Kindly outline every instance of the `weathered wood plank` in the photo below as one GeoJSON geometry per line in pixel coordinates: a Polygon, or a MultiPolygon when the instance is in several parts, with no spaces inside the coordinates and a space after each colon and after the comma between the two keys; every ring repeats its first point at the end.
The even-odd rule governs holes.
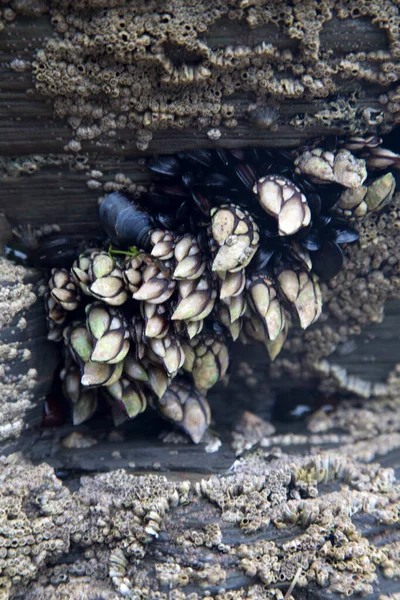
{"type": "MultiPolygon", "coordinates": [[[[9,71],[9,63],[16,58],[31,60],[45,38],[53,33],[48,14],[35,20],[19,17],[0,34],[0,126],[2,130],[0,141],[0,155],[25,155],[35,153],[60,152],[72,136],[66,123],[52,117],[51,101],[35,93],[31,74],[9,71]]],[[[279,134],[255,129],[243,116],[239,116],[238,126],[232,130],[222,128],[222,136],[218,144],[228,147],[255,145],[264,145],[267,137],[268,145],[285,147],[298,145],[301,141],[328,131],[340,134],[341,128],[340,122],[328,128],[321,124],[295,130],[289,121],[298,114],[314,114],[327,106],[327,100],[317,99],[292,98],[285,101],[278,100],[280,115],[279,134]]],[[[337,52],[339,57],[351,52],[370,52],[387,48],[387,35],[368,19],[342,20],[334,18],[325,24],[321,34],[321,47],[324,52],[337,52]]],[[[274,24],[251,29],[238,22],[222,20],[206,33],[204,40],[214,49],[231,44],[243,43],[253,46],[261,42],[272,43],[280,50],[289,49],[296,53],[299,42],[282,34],[274,24]]],[[[119,130],[117,142],[106,138],[100,142],[83,142],[83,152],[118,156],[139,156],[143,153],[137,149],[131,130],[119,130]]],[[[359,114],[366,108],[382,109],[376,87],[353,80],[343,81],[343,98],[363,89],[357,100],[359,114]]],[[[208,147],[216,144],[208,139],[204,131],[177,131],[168,138],[168,150],[172,152],[193,146],[208,147]]],[[[240,93],[226,99],[235,104],[238,115],[245,115],[249,104],[249,94],[240,93]]],[[[165,151],[165,134],[156,131],[148,152],[165,151]]]]}

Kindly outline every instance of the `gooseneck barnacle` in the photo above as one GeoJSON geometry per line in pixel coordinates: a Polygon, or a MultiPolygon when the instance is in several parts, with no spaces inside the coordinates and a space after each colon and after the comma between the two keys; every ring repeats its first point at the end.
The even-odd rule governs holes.
{"type": "Polygon", "coordinates": [[[389,169],[399,163],[400,157],[381,147],[379,138],[350,138],[338,144],[334,150],[325,148],[322,142],[292,152],[264,149],[183,151],[174,156],[156,156],[146,162],[155,179],[152,188],[137,202],[118,192],[105,197],[100,206],[100,221],[109,241],[97,247],[79,251],[70,268],[52,268],[46,302],[50,339],[63,343],[65,364],[61,373],[64,392],[71,403],[74,423],[79,423],[94,415],[100,394],[109,402],[115,423],[138,416],[148,405],[187,432],[194,442],[200,441],[211,420],[206,395],[208,390],[225,376],[228,368],[230,346],[236,339],[245,343],[262,342],[273,360],[281,350],[292,322],[305,329],[317,321],[323,308],[319,281],[333,278],[343,266],[344,256],[341,245],[358,241],[357,221],[369,212],[383,209],[395,192],[395,180],[389,169]]]}

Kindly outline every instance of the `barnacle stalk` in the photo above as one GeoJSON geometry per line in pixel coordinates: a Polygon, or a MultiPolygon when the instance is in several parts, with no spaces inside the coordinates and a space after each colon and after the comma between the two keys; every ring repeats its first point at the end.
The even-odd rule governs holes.
{"type": "Polygon", "coordinates": [[[100,206],[100,221],[108,237],[102,246],[81,251],[69,268],[52,268],[45,300],[50,339],[64,342],[65,366],[61,373],[64,392],[71,405],[74,424],[91,418],[101,397],[108,401],[116,424],[135,417],[150,406],[166,419],[183,429],[197,444],[210,423],[210,411],[205,394],[227,374],[230,342],[263,343],[271,361],[280,353],[291,326],[309,327],[318,320],[323,306],[319,281],[334,278],[345,263],[341,245],[357,242],[358,231],[351,225],[371,212],[384,210],[393,197],[396,181],[387,168],[400,166],[400,156],[382,147],[380,138],[369,136],[340,140],[334,150],[322,142],[291,152],[262,149],[234,150],[195,150],[150,159],[147,166],[156,176],[153,188],[141,199],[133,201],[117,191],[105,197],[100,206]]]}

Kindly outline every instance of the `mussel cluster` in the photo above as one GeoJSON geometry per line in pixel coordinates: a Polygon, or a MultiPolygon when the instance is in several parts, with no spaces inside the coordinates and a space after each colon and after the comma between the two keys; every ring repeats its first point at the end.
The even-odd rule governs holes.
{"type": "Polygon", "coordinates": [[[331,140],[293,152],[262,149],[228,150],[222,149],[185,151],[176,155],[152,157],[146,165],[157,178],[151,190],[137,202],[118,192],[105,196],[100,206],[100,219],[107,236],[107,244],[81,252],[70,269],[53,268],[46,300],[50,339],[63,342],[65,363],[61,375],[65,395],[72,404],[74,424],[88,420],[96,410],[100,396],[108,400],[116,424],[137,416],[149,405],[188,434],[197,444],[210,423],[210,411],[206,398],[207,391],[225,376],[229,361],[229,343],[238,340],[245,343],[263,342],[272,361],[282,348],[292,321],[306,329],[320,317],[322,305],[319,279],[331,279],[343,265],[342,244],[358,240],[357,230],[348,223],[386,205],[393,196],[396,181],[388,170],[400,157],[381,147],[379,138],[351,138],[340,144],[331,140]],[[368,180],[367,167],[386,171],[375,180],[368,180]]]}

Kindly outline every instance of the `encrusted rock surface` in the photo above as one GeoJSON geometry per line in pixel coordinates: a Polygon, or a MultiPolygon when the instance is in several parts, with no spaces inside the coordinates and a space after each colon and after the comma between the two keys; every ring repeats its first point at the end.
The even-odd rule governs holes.
{"type": "MultiPolygon", "coordinates": [[[[68,118],[75,135],[69,149],[77,150],[82,142],[102,135],[115,136],[119,130],[128,128],[135,132],[138,148],[144,150],[152,139],[153,132],[173,128],[178,130],[194,126],[209,130],[233,128],[248,114],[231,99],[238,91],[252,96],[261,104],[269,97],[278,100],[326,98],[342,90],[344,80],[358,80],[363,83],[387,86],[397,81],[400,46],[398,41],[399,19],[395,2],[378,3],[329,1],[323,2],[281,3],[215,0],[192,3],[173,0],[164,7],[155,1],[131,4],[125,0],[114,2],[110,10],[102,11],[109,3],[92,0],[84,3],[92,12],[81,12],[82,2],[66,0],[62,2],[48,2],[51,19],[58,36],[47,41],[37,55],[33,68],[37,90],[53,99],[56,115],[68,118]],[[335,17],[339,26],[344,20],[361,18],[386,34],[387,47],[379,51],[361,51],[361,44],[354,44],[338,61],[326,48],[324,27],[335,17]],[[215,38],[219,27],[230,24],[249,30],[249,43],[224,43],[215,38]],[[286,43],[276,39],[278,30],[286,43]],[[265,35],[266,26],[272,35],[265,35]]],[[[397,89],[382,99],[380,109],[368,108],[350,120],[347,125],[352,131],[398,120],[397,89]]],[[[328,102],[325,109],[308,116],[294,115],[291,124],[300,128],[311,124],[340,122],[353,105],[349,97],[341,109],[334,101],[328,102]]]]}
{"type": "MultiPolygon", "coordinates": [[[[377,454],[393,453],[400,443],[389,443],[399,429],[395,414],[397,403],[385,401],[360,411],[353,405],[345,406],[330,418],[316,445],[312,443],[317,434],[304,432],[305,444],[311,443],[311,451],[291,455],[283,437],[268,436],[268,427],[261,428],[258,447],[238,457],[229,474],[210,477],[191,482],[176,476],[138,475],[121,470],[82,478],[72,483],[73,491],[56,477],[52,468],[45,464],[34,466],[19,454],[2,457],[0,465],[0,572],[1,598],[52,599],[136,598],[238,600],[248,598],[281,598],[296,577],[294,598],[303,598],[305,593],[350,595],[358,593],[368,596],[382,590],[393,592],[400,573],[398,530],[400,491],[393,470],[371,462],[376,456],[359,451],[361,438],[371,447],[377,442],[377,454]],[[329,440],[332,445],[335,434],[340,445],[328,450],[321,450],[329,440]],[[385,448],[376,432],[376,427],[386,436],[385,448]]],[[[318,420],[314,419],[308,427],[312,430],[318,420]]]]}
{"type": "Polygon", "coordinates": [[[398,9],[396,1],[372,2],[361,0],[310,0],[300,3],[232,0],[205,0],[189,3],[182,0],[172,0],[166,5],[155,0],[148,2],[82,0],[13,0],[0,14],[0,27],[11,34],[19,27],[21,16],[39,17],[48,35],[34,56],[18,55],[10,58],[10,68],[17,75],[33,74],[36,91],[51,99],[56,117],[66,118],[74,136],[65,145],[66,152],[78,152],[94,140],[101,138],[106,146],[122,136],[129,145],[133,136],[137,149],[143,151],[163,131],[171,128],[179,132],[200,130],[203,143],[231,137],[234,130],[263,132],[277,129],[300,136],[320,128],[331,128],[358,133],[379,127],[383,132],[399,121],[398,59],[400,54],[398,9]],[[372,85],[380,91],[373,96],[368,95],[372,85]]]}
{"type": "Polygon", "coordinates": [[[347,390],[365,397],[389,393],[389,382],[382,381],[376,388],[371,383],[358,381],[347,374],[344,368],[335,368],[334,358],[331,365],[326,359],[339,347],[358,337],[366,325],[384,321],[384,305],[388,300],[400,297],[400,195],[396,194],[390,206],[390,210],[380,214],[372,213],[361,223],[356,220],[354,224],[358,229],[360,236],[359,242],[345,250],[345,261],[343,269],[334,279],[321,285],[324,310],[319,323],[304,333],[297,331],[290,333],[283,352],[271,366],[271,377],[278,378],[288,373],[297,380],[321,376],[323,380],[322,390],[326,393],[347,390]]]}
{"type": "Polygon", "coordinates": [[[24,282],[26,272],[24,268],[13,264],[0,257],[0,395],[1,399],[0,408],[0,442],[17,437],[25,427],[27,413],[33,406],[32,402],[37,384],[37,370],[28,363],[32,353],[22,339],[27,326],[27,322],[24,315],[36,301],[36,296],[33,290],[33,284],[24,282]],[[14,369],[16,364],[20,365],[18,369],[14,369]]]}

